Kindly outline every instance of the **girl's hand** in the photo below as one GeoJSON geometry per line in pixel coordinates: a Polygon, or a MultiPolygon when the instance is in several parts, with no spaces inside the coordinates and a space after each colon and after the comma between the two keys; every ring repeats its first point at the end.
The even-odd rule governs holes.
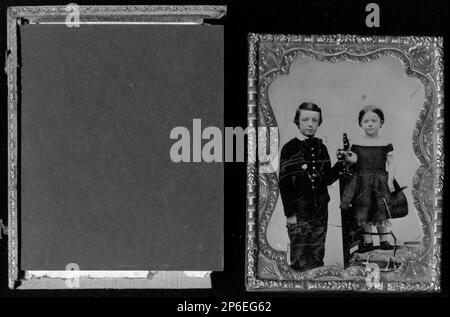
{"type": "Polygon", "coordinates": [[[287,222],[288,226],[290,224],[295,224],[297,223],[297,219],[296,215],[294,215],[290,217],[287,217],[287,222]]]}
{"type": "Polygon", "coordinates": [[[388,187],[391,193],[395,191],[395,189],[393,181],[388,181],[388,187]]]}

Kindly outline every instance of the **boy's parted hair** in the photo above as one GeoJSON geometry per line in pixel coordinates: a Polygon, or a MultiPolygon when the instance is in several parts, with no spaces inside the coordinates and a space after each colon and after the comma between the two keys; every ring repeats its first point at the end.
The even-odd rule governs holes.
{"type": "Polygon", "coordinates": [[[382,110],[377,106],[371,105],[366,105],[359,113],[358,118],[358,122],[361,127],[361,122],[364,115],[369,112],[373,112],[377,114],[379,117],[382,125],[383,123],[384,125],[384,114],[382,110]]]}
{"type": "Polygon", "coordinates": [[[322,121],[322,112],[321,108],[317,105],[311,102],[303,102],[303,103],[299,105],[296,111],[296,113],[293,121],[297,127],[299,126],[299,122],[300,114],[301,110],[308,110],[317,112],[320,114],[319,121],[319,125],[321,125],[322,121]]]}

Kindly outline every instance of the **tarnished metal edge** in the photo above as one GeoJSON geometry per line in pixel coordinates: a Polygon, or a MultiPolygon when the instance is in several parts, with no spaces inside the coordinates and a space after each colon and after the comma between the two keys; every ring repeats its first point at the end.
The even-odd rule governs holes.
{"type": "Polygon", "coordinates": [[[18,240],[17,223],[18,219],[17,210],[17,176],[18,178],[17,169],[17,69],[18,65],[17,56],[17,17],[11,9],[7,9],[7,40],[6,65],[5,69],[7,74],[8,98],[7,106],[8,108],[8,126],[7,130],[8,136],[8,260],[9,264],[8,273],[8,282],[9,288],[13,289],[18,278],[18,240]]]}
{"type": "MultiPolygon", "coordinates": [[[[202,23],[204,19],[219,19],[226,15],[227,6],[197,5],[159,5],[113,6],[90,6],[80,5],[76,7],[79,11],[80,21],[133,21],[156,21],[193,22],[202,23]]],[[[67,6],[15,6],[7,8],[18,18],[28,20],[29,23],[54,22],[64,22],[69,10],[67,6]]]]}

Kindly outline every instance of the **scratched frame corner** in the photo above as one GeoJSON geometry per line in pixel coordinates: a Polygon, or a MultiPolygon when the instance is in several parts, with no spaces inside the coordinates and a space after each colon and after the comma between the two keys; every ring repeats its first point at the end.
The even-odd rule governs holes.
{"type": "MultiPolygon", "coordinates": [[[[248,38],[248,79],[247,116],[249,131],[248,135],[247,180],[246,263],[246,285],[248,291],[280,290],[285,291],[307,291],[408,292],[439,292],[441,288],[442,215],[444,175],[444,88],[443,38],[439,37],[397,36],[319,35],[299,35],[261,34],[249,33],[248,38]],[[411,266],[409,272],[427,271],[427,279],[415,279],[411,273],[406,273],[398,279],[381,281],[381,289],[370,288],[365,282],[366,273],[364,269],[344,270],[331,266],[299,273],[292,270],[287,263],[286,252],[272,248],[267,241],[266,230],[279,195],[278,181],[276,173],[260,173],[261,163],[257,157],[258,149],[261,133],[249,133],[260,127],[278,127],[268,96],[268,89],[271,83],[280,76],[288,74],[291,63],[298,57],[308,57],[328,63],[336,63],[349,60],[360,63],[370,62],[387,55],[398,57],[403,63],[406,76],[419,78],[424,88],[425,98],[412,137],[413,149],[420,163],[413,179],[412,189],[414,204],[418,214],[423,233],[424,250],[414,256],[407,264],[411,266]]],[[[265,144],[269,142],[265,133],[265,144]]]]}
{"type": "MultiPolygon", "coordinates": [[[[8,285],[10,289],[18,289],[25,276],[20,267],[19,251],[20,243],[20,230],[18,222],[20,211],[20,201],[18,200],[20,180],[18,160],[19,149],[18,126],[19,93],[18,72],[20,68],[20,49],[18,41],[18,34],[20,25],[27,24],[64,24],[68,15],[74,8],[74,4],[64,6],[11,6],[7,8],[6,16],[7,26],[7,47],[5,69],[7,76],[7,118],[8,182],[8,221],[7,225],[8,237],[8,285]]],[[[205,24],[208,20],[221,19],[227,14],[227,7],[218,5],[163,5],[91,6],[75,5],[79,12],[79,22],[87,24],[99,22],[109,24],[127,23],[158,24],[205,24]]],[[[98,283],[98,287],[102,288],[104,279],[91,278],[90,280],[98,283]]]]}

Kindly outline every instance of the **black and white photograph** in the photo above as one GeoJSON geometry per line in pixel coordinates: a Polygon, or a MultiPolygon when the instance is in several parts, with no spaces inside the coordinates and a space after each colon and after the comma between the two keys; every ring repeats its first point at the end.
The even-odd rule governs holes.
{"type": "Polygon", "coordinates": [[[143,299],[145,312],[210,314],[216,312],[288,312],[342,308],[354,312],[392,312],[379,301],[382,297],[414,297],[413,306],[398,302],[398,309],[418,307],[417,297],[432,299],[448,297],[448,222],[444,200],[445,182],[444,112],[448,85],[448,0],[338,0],[293,0],[123,1],[1,0],[0,5],[0,100],[0,162],[2,197],[0,208],[0,299],[40,298],[37,305],[17,305],[46,311],[44,297],[115,298],[143,299]],[[361,300],[374,298],[375,304],[364,304],[361,300]],[[337,305],[327,302],[335,297],[337,305]]]}
{"type": "Polygon", "coordinates": [[[258,153],[266,149],[270,154],[271,161],[258,160],[259,167],[255,176],[258,195],[256,233],[257,253],[251,255],[255,261],[255,278],[274,282],[275,287],[284,288],[283,281],[290,281],[289,287],[296,287],[296,282],[317,281],[316,287],[320,288],[320,281],[329,280],[348,282],[366,281],[366,289],[396,288],[408,281],[427,284],[432,288],[438,247],[435,243],[433,221],[439,211],[435,209],[436,190],[442,187],[441,172],[435,164],[439,157],[434,151],[438,142],[434,109],[440,106],[442,78],[440,73],[442,40],[437,38],[364,37],[339,35],[285,36],[253,34],[250,38],[250,49],[256,51],[254,71],[255,87],[250,86],[249,91],[256,91],[255,103],[248,104],[257,108],[257,127],[276,128],[277,136],[259,133],[257,141],[258,153]]]}

